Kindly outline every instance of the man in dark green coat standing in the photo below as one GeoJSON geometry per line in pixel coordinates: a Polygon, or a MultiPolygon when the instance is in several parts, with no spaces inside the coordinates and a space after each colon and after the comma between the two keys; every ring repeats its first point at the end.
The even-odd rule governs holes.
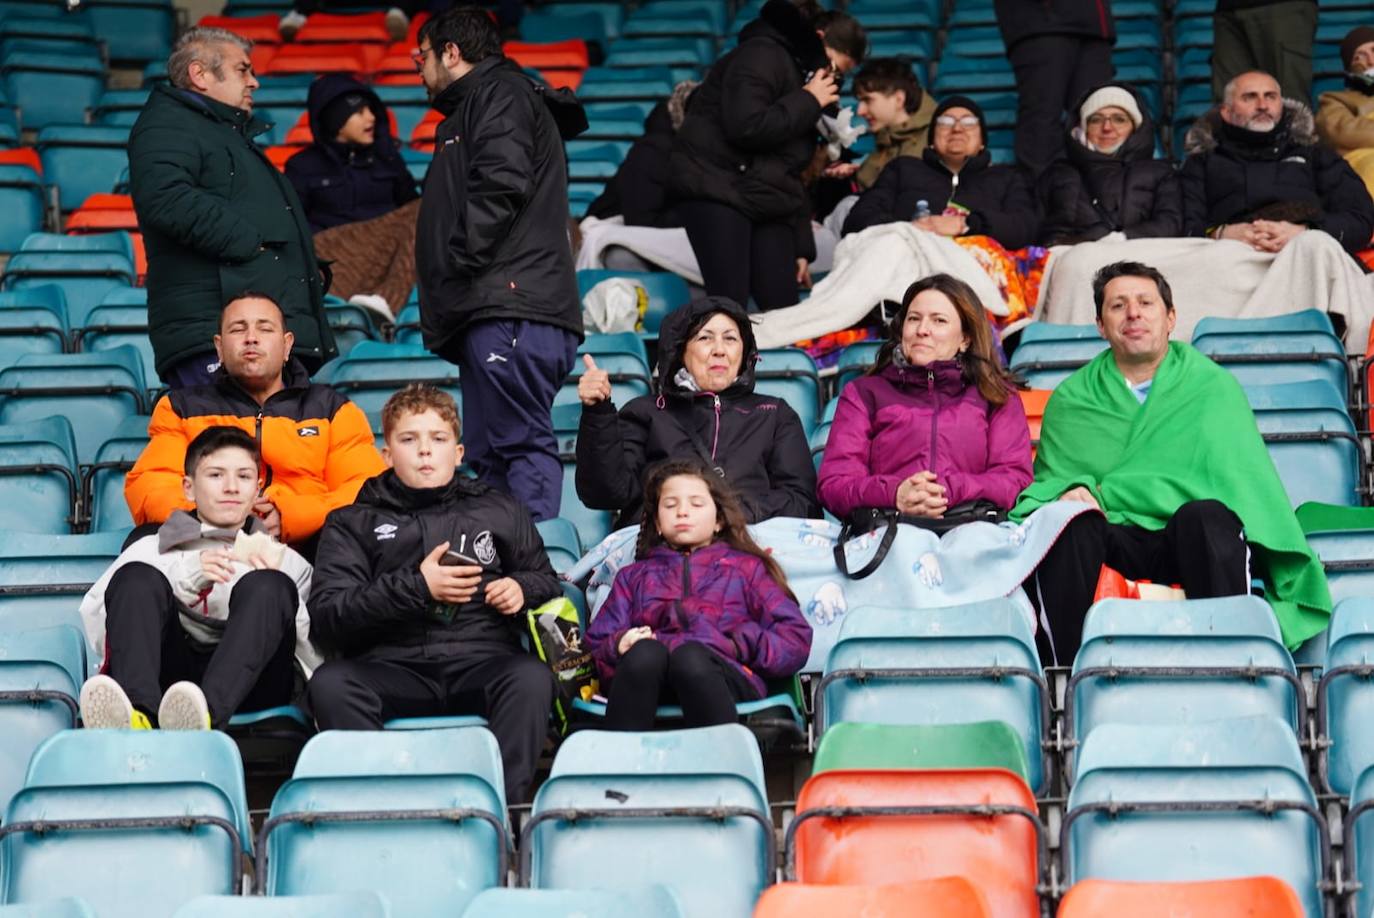
{"type": "Polygon", "coordinates": [[[292,351],[312,372],[337,352],[323,309],[324,285],[314,253],[310,229],[293,188],[252,140],[270,125],[252,117],[252,92],[258,86],[249,57],[251,43],[223,29],[192,28],[179,39],[168,61],[169,85],[155,87],[131,132],[128,148],[132,197],[147,248],[150,334],[159,375],[173,388],[207,384],[218,361],[212,344],[223,305],[248,291],[261,293],[279,303],[296,343],[292,351]]]}

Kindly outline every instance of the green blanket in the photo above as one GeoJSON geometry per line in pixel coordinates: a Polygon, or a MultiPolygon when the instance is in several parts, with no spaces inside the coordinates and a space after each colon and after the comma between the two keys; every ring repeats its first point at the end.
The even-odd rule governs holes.
{"type": "Polygon", "coordinates": [[[1047,404],[1035,466],[1035,480],[1021,495],[1011,514],[1018,521],[1077,485],[1091,489],[1110,521],[1160,530],[1181,504],[1198,499],[1219,499],[1239,516],[1286,643],[1291,650],[1328,626],[1331,603],[1323,569],[1307,544],[1258,430],[1244,393],[1231,375],[1189,345],[1174,342],[1155,376],[1149,396],[1142,406],[1127,385],[1108,350],[1060,384],[1047,404]]]}

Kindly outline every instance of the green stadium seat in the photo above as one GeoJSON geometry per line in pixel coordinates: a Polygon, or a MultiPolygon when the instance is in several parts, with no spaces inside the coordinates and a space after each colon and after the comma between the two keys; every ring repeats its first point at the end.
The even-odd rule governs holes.
{"type": "Polygon", "coordinates": [[[825,731],[817,745],[812,774],[835,770],[983,768],[1001,768],[1028,780],[1028,767],[1025,748],[1020,737],[1010,725],[999,720],[969,723],[926,725],[899,725],[844,722],[835,724],[825,731]]]}

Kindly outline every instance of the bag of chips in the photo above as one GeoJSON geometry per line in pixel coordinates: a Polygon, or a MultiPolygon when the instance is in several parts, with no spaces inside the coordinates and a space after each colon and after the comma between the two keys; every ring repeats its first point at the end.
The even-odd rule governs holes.
{"type": "Polygon", "coordinates": [[[595,663],[590,652],[584,645],[582,628],[577,609],[567,597],[559,597],[527,612],[531,642],[539,657],[550,667],[558,687],[555,708],[562,730],[566,732],[572,701],[578,697],[588,701],[598,690],[595,663]]]}

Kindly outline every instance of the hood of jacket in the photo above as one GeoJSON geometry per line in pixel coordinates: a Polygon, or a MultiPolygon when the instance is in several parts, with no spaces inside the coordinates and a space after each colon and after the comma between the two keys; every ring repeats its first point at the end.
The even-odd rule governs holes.
{"type": "Polygon", "coordinates": [[[691,394],[676,383],[675,378],[684,365],[683,356],[689,331],[712,314],[721,313],[733,319],[739,327],[743,344],[743,355],[739,376],[722,394],[745,394],[753,391],[755,379],[754,371],[759,355],[750,317],[743,307],[727,297],[709,296],[693,301],[669,313],[660,325],[658,372],[658,395],[687,396],[691,394]]]}
{"type": "Polygon", "coordinates": [[[410,487],[402,482],[392,468],[366,481],[354,501],[355,505],[373,507],[399,513],[410,513],[424,508],[447,503],[463,498],[481,495],[489,490],[484,484],[458,473],[450,482],[438,488],[420,489],[410,487]]]}
{"type": "Polygon", "coordinates": [[[1185,140],[1185,155],[1194,155],[1212,152],[1223,145],[1250,158],[1276,158],[1289,148],[1311,146],[1317,142],[1314,115],[1308,106],[1297,100],[1283,99],[1283,113],[1277,126],[1270,132],[1257,132],[1235,127],[1224,122],[1217,107],[1200,116],[1187,133],[1185,140]]]}
{"type": "Polygon", "coordinates": [[[309,122],[316,146],[342,161],[348,161],[351,145],[343,144],[323,135],[321,124],[322,115],[331,102],[347,94],[364,95],[377,120],[374,141],[370,148],[355,148],[361,150],[369,149],[378,156],[387,156],[394,152],[398,146],[396,138],[391,135],[388,109],[373,90],[348,75],[335,73],[321,76],[311,84],[307,104],[309,122]]]}
{"type": "Polygon", "coordinates": [[[194,513],[183,510],[175,510],[158,529],[158,552],[163,553],[180,549],[199,540],[212,539],[233,543],[239,529],[250,535],[259,531],[266,531],[266,526],[257,516],[250,514],[240,529],[207,527],[194,513]]]}
{"type": "Polygon", "coordinates": [[[785,48],[803,73],[828,65],[828,58],[819,35],[806,21],[798,7],[788,0],[769,0],[763,7],[758,18],[747,24],[741,30],[739,36],[740,44],[753,39],[763,38],[777,42],[785,48]]]}
{"type": "Polygon", "coordinates": [[[935,361],[925,366],[906,364],[889,363],[875,374],[887,380],[900,389],[909,389],[919,396],[933,387],[941,396],[954,397],[961,395],[969,386],[962,362],[956,359],[935,361]]]}
{"type": "Polygon", "coordinates": [[[1067,158],[1076,165],[1091,163],[1117,161],[1121,162],[1148,161],[1154,159],[1155,139],[1155,125],[1145,99],[1135,88],[1125,83],[1110,82],[1094,87],[1083,94],[1070,112],[1070,124],[1066,130],[1065,148],[1067,158]],[[1126,91],[1134,97],[1142,117],[1141,123],[1113,154],[1091,150],[1074,136],[1073,131],[1081,121],[1081,111],[1084,104],[1093,93],[1109,86],[1126,91]]]}

